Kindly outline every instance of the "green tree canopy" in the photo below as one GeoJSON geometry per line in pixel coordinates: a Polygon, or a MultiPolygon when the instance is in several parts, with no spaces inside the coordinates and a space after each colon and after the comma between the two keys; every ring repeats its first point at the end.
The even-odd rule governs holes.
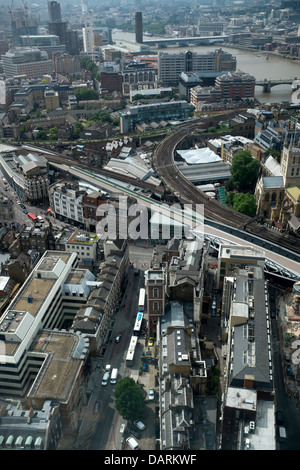
{"type": "Polygon", "coordinates": [[[122,417],[127,420],[132,421],[139,419],[144,408],[144,397],[143,392],[140,386],[131,378],[126,377],[118,382],[116,386],[114,395],[115,397],[115,404],[116,408],[122,417]]]}
{"type": "Polygon", "coordinates": [[[39,129],[36,135],[36,139],[39,140],[47,140],[47,132],[43,129],[39,129]]]}
{"type": "Polygon", "coordinates": [[[254,189],[257,180],[259,167],[259,161],[252,157],[251,152],[246,150],[241,150],[234,155],[231,167],[231,180],[235,188],[241,191],[255,190],[254,189]]]}
{"type": "Polygon", "coordinates": [[[231,207],[235,210],[251,217],[255,215],[256,211],[256,203],[254,195],[250,193],[237,193],[229,192],[226,197],[226,204],[231,207]]]}
{"type": "Polygon", "coordinates": [[[83,87],[75,90],[75,95],[78,101],[89,100],[97,100],[99,97],[98,93],[95,90],[87,88],[88,87],[83,87]]]}
{"type": "Polygon", "coordinates": [[[93,77],[94,79],[98,73],[98,68],[95,62],[91,59],[87,57],[81,57],[80,60],[80,64],[82,69],[85,69],[90,71],[93,77]]]}

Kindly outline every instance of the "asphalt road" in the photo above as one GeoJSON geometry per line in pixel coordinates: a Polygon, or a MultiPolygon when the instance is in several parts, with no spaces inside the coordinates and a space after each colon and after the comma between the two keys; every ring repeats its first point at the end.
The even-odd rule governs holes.
{"type": "Polygon", "coordinates": [[[120,432],[121,425],[126,422],[115,409],[114,398],[114,392],[115,386],[109,383],[105,386],[101,385],[105,365],[110,364],[112,368],[117,367],[119,374],[118,379],[130,376],[131,370],[126,366],[125,361],[128,348],[137,311],[139,286],[142,281],[142,276],[134,276],[134,272],[133,268],[129,268],[128,277],[128,284],[119,311],[115,317],[115,322],[111,334],[110,339],[107,344],[103,355],[94,360],[93,369],[90,380],[90,389],[92,392],[88,404],[82,411],[80,432],[74,447],[81,450],[121,450],[122,435],[120,432]],[[115,343],[115,336],[121,334],[121,339],[120,343],[115,343]],[[95,414],[95,404],[97,401],[99,408],[95,414]]]}

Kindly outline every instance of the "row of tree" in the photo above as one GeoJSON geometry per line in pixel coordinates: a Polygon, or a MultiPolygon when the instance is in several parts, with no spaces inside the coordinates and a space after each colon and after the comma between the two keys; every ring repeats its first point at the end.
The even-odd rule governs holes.
{"type": "Polygon", "coordinates": [[[257,181],[259,168],[259,162],[257,159],[253,158],[250,151],[241,150],[234,155],[231,167],[231,176],[225,186],[227,193],[226,200],[226,204],[235,210],[243,213],[251,217],[255,215],[256,211],[256,203],[254,195],[255,186],[257,181]]]}

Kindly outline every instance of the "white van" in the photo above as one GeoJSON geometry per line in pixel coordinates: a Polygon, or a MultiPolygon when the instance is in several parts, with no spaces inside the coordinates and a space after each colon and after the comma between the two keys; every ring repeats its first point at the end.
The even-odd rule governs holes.
{"type": "Polygon", "coordinates": [[[116,384],[118,375],[118,370],[119,369],[115,368],[112,370],[110,382],[112,384],[116,384]]]}
{"type": "Polygon", "coordinates": [[[102,385],[107,385],[109,378],[109,374],[110,376],[109,372],[105,372],[105,373],[102,380],[102,385]]]}
{"type": "Polygon", "coordinates": [[[130,437],[126,439],[126,441],[131,449],[134,450],[138,450],[139,448],[139,446],[135,439],[131,437],[130,437]]]}

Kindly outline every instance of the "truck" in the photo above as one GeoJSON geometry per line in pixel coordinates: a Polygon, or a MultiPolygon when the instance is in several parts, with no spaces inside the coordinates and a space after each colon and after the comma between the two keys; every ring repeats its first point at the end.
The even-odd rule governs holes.
{"type": "Polygon", "coordinates": [[[116,384],[118,375],[118,370],[117,368],[113,368],[111,375],[110,382],[112,384],[116,384]]]}

